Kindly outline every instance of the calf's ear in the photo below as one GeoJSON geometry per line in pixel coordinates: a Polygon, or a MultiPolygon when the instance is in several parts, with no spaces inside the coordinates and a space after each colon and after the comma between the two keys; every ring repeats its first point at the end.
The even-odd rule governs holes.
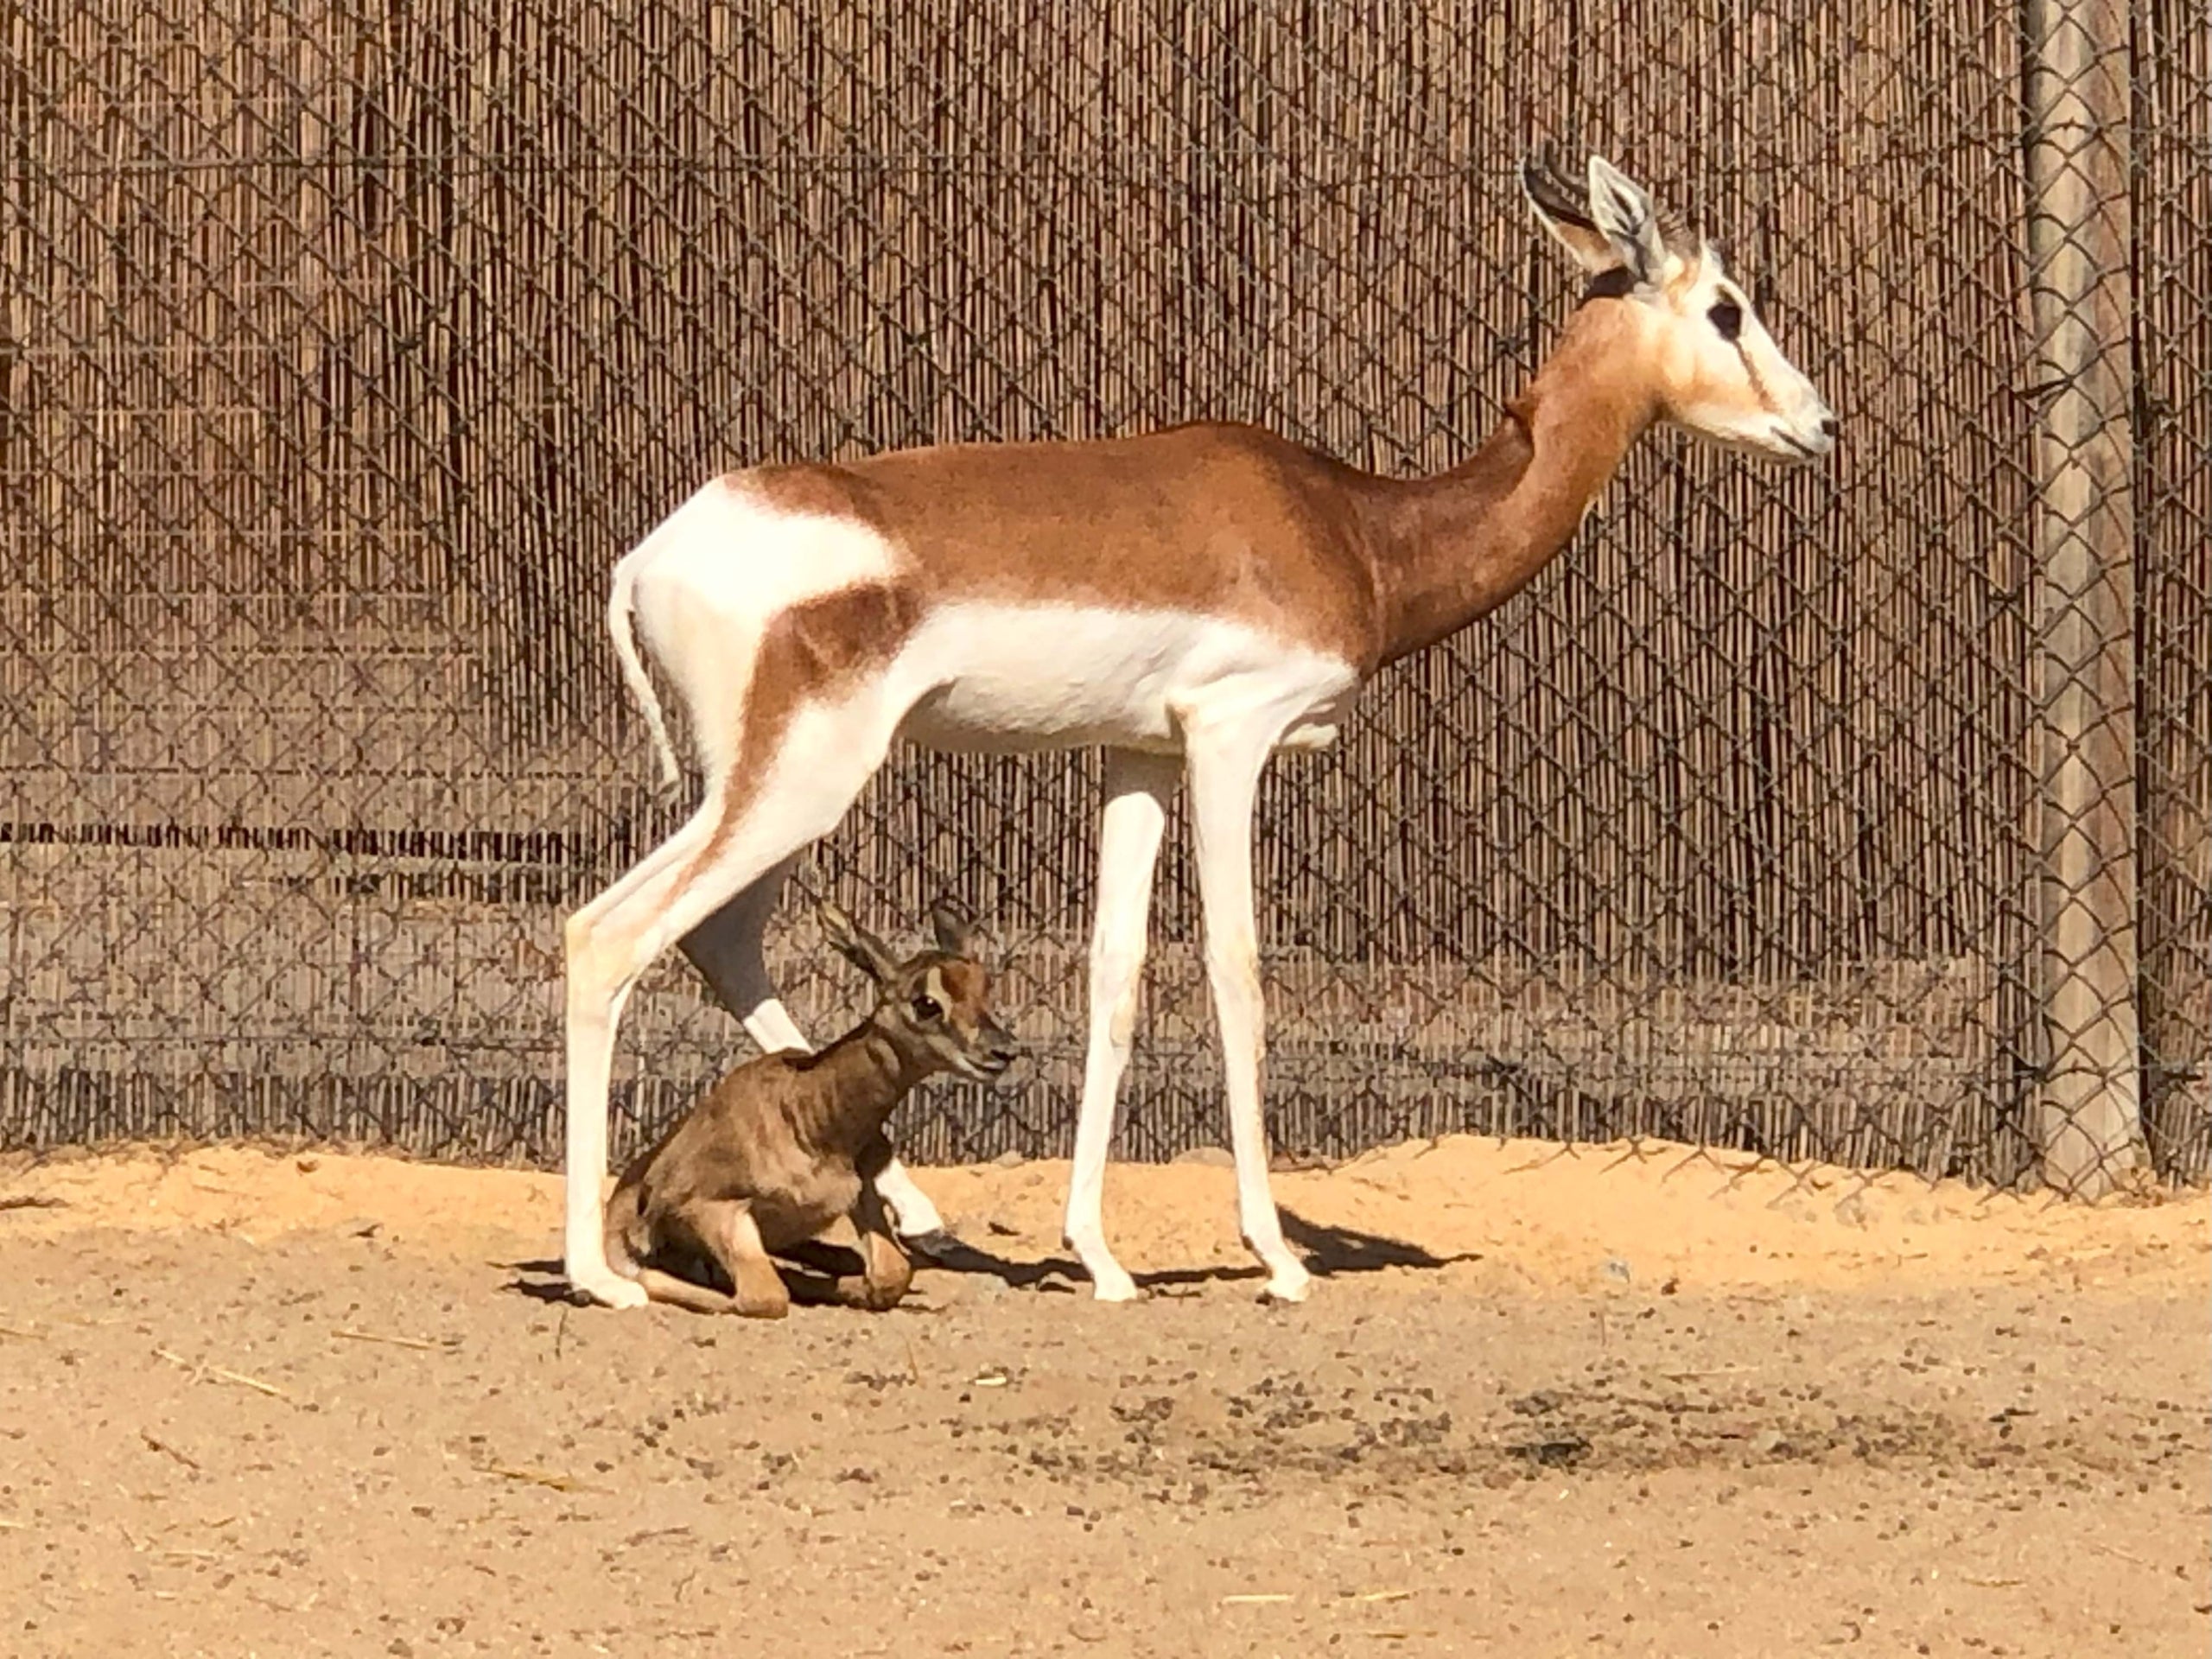
{"type": "Polygon", "coordinates": [[[938,947],[947,954],[975,959],[983,937],[981,930],[960,902],[948,897],[940,899],[931,908],[930,917],[933,936],[938,947]]]}
{"type": "Polygon", "coordinates": [[[896,970],[897,963],[881,941],[857,925],[842,908],[825,901],[818,908],[825,940],[830,946],[880,985],[887,982],[896,970]]]}

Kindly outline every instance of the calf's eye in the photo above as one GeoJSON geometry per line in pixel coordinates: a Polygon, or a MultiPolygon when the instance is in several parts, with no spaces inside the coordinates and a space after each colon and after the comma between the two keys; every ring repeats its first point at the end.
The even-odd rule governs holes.
{"type": "Polygon", "coordinates": [[[917,1019],[925,1021],[931,1021],[939,1018],[943,1012],[942,1007],[935,999],[925,994],[916,995],[912,1003],[912,1011],[917,1019]]]}

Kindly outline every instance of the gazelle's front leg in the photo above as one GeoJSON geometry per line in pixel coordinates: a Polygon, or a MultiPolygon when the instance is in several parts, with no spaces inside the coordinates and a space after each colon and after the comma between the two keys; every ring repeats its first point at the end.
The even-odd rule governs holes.
{"type": "Polygon", "coordinates": [[[1194,842],[1204,922],[1205,960],[1216,1005],[1243,1241],[1268,1272],[1264,1294],[1273,1300],[1298,1303],[1310,1294],[1310,1274],[1285,1243],[1269,1182],[1268,1140],[1260,1087],[1264,1016],[1252,881],[1253,817],[1259,778],[1281,727],[1243,722],[1224,729],[1186,725],[1194,842]]]}
{"type": "Polygon", "coordinates": [[[1092,1279],[1098,1300],[1134,1300],[1138,1287],[1109,1250],[1103,1234],[1103,1180],[1115,1122],[1117,1092],[1132,1047],[1141,976],[1147,949],[1147,913],[1158,850],[1180,768],[1176,759],[1116,750],[1107,754],[1089,995],[1089,1044],[1064,1235],[1092,1279]]]}
{"type": "Polygon", "coordinates": [[[947,1226],[938,1211],[895,1155],[874,1178],[873,1188],[885,1204],[896,1233],[909,1247],[931,1257],[957,1248],[960,1242],[947,1226]]]}
{"type": "MultiPolygon", "coordinates": [[[[810,1051],[811,1046],[788,1013],[766,969],[763,945],[766,927],[797,856],[783,861],[714,912],[679,941],[680,948],[762,1052],[810,1051]]],[[[897,1230],[926,1255],[956,1244],[936,1207],[894,1156],[875,1177],[873,1185],[887,1206],[897,1230]]]]}

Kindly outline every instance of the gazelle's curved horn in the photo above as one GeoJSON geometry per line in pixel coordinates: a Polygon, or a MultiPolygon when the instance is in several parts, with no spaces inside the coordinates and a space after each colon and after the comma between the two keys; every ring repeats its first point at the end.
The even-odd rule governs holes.
{"type": "Polygon", "coordinates": [[[1521,162],[1521,182],[1528,196],[1544,213],[1558,222],[1593,232],[1599,229],[1589,211],[1587,187],[1567,179],[1553,165],[1551,147],[1547,144],[1529,150],[1521,162]]]}

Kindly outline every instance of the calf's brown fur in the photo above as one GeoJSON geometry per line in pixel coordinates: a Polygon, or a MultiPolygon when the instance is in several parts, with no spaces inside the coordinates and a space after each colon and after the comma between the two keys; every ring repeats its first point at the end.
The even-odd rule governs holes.
{"type": "Polygon", "coordinates": [[[836,1281],[836,1300],[879,1311],[895,1306],[911,1283],[912,1270],[873,1182],[892,1155],[883,1124],[899,1103],[924,1077],[947,1070],[983,1081],[1001,1075],[1019,1051],[987,1010],[988,975],[974,957],[974,931],[943,904],[931,913],[936,945],[902,962],[831,906],[822,910],[829,942],[876,982],[879,1000],[866,1021],[817,1053],[783,1052],[763,1055],[734,1070],[623,1175],[607,1208],[605,1244],[610,1266],[643,1286],[650,1298],[697,1311],[777,1319],[787,1313],[791,1294],[770,1255],[816,1237],[839,1216],[849,1216],[860,1237],[863,1274],[836,1281]],[[727,1294],[668,1269],[704,1260],[718,1264],[734,1288],[727,1294]]]}

